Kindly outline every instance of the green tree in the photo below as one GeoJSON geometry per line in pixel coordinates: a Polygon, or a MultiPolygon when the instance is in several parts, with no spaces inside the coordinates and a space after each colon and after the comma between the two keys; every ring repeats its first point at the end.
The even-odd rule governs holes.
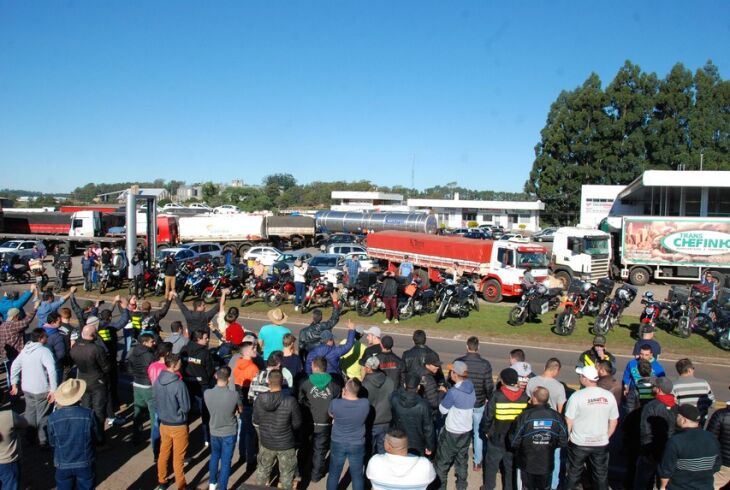
{"type": "Polygon", "coordinates": [[[58,205],[53,195],[48,194],[44,194],[39,196],[38,196],[32,200],[29,207],[54,207],[58,205]]]}
{"type": "Polygon", "coordinates": [[[219,186],[210,181],[203,183],[201,191],[204,203],[205,202],[210,206],[217,206],[221,204],[222,200],[219,194],[219,186]]]}
{"type": "Polygon", "coordinates": [[[700,155],[703,155],[703,168],[710,170],[730,170],[730,82],[722,80],[717,66],[710,60],[702,68],[697,70],[693,80],[695,95],[695,102],[690,114],[689,131],[691,154],[688,166],[695,169],[700,168],[700,155]]]}

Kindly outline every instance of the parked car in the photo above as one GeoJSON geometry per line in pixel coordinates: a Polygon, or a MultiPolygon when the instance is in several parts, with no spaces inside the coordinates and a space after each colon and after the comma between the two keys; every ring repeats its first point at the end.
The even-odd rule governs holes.
{"type": "Polygon", "coordinates": [[[212,210],[216,214],[236,214],[240,213],[240,211],[236,206],[232,205],[224,205],[216,207],[212,210]]]}
{"type": "Polygon", "coordinates": [[[502,235],[501,235],[499,239],[497,239],[501,241],[518,240],[522,240],[524,239],[523,235],[514,233],[506,233],[502,235]]]}
{"type": "Polygon", "coordinates": [[[329,246],[333,244],[356,244],[360,241],[357,235],[348,233],[336,233],[331,235],[330,235],[323,239],[318,241],[316,245],[322,252],[326,251],[329,246]]]}
{"type": "Polygon", "coordinates": [[[264,266],[270,266],[283,254],[280,250],[274,247],[266,246],[262,247],[258,246],[250,248],[244,255],[243,258],[246,261],[259,259],[264,266]]]}
{"type": "Polygon", "coordinates": [[[466,233],[462,236],[465,238],[474,239],[478,239],[483,240],[492,238],[491,232],[487,230],[473,230],[466,233]]]}
{"type": "Polygon", "coordinates": [[[346,255],[352,253],[366,253],[366,249],[359,245],[352,243],[350,244],[332,244],[327,247],[323,252],[329,254],[346,255]]]}
{"type": "Polygon", "coordinates": [[[223,256],[223,249],[219,244],[215,243],[202,242],[200,243],[193,243],[181,244],[178,248],[185,248],[191,250],[195,252],[202,258],[215,258],[223,256]]]}
{"type": "MultiPolygon", "coordinates": [[[[161,209],[163,212],[167,212],[177,210],[186,209],[186,207],[182,205],[174,203],[166,203],[161,209]]],[[[145,205],[143,209],[147,209],[145,205]]]]}
{"type": "Polygon", "coordinates": [[[457,228],[450,231],[449,234],[455,236],[462,236],[469,232],[472,229],[468,228],[457,228]]]}
{"type": "Polygon", "coordinates": [[[321,275],[325,275],[329,270],[334,269],[341,270],[345,261],[345,256],[334,254],[319,254],[312,257],[308,262],[309,266],[319,271],[321,275]]]}
{"type": "Polygon", "coordinates": [[[45,254],[45,247],[41,241],[27,240],[10,240],[0,244],[0,258],[2,258],[5,253],[15,253],[24,263],[31,257],[34,245],[38,247],[40,251],[45,254]]]}
{"type": "Polygon", "coordinates": [[[551,228],[546,228],[532,235],[532,240],[539,242],[552,242],[554,238],[554,235],[557,229],[558,228],[550,227],[551,228]]]}
{"type": "Polygon", "coordinates": [[[187,206],[192,209],[202,210],[207,212],[211,212],[214,210],[213,209],[204,203],[192,203],[187,206]]]}
{"type": "Polygon", "coordinates": [[[308,252],[300,251],[295,251],[293,252],[288,252],[281,255],[275,260],[274,265],[278,263],[285,263],[290,269],[293,265],[297,259],[307,262],[312,258],[312,254],[308,252]]]}
{"type": "Polygon", "coordinates": [[[184,262],[190,261],[197,262],[200,260],[199,254],[187,248],[178,247],[173,248],[168,248],[158,251],[157,255],[157,259],[158,263],[162,263],[166,258],[168,256],[172,256],[175,261],[178,265],[184,262]]]}

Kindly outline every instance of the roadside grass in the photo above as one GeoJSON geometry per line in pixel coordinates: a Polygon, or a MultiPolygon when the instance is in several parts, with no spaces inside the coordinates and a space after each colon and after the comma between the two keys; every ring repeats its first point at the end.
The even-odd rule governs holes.
{"type": "MultiPolygon", "coordinates": [[[[529,323],[516,327],[507,324],[511,304],[494,305],[481,303],[479,312],[471,312],[467,318],[447,318],[439,323],[435,323],[435,314],[414,317],[397,325],[389,324],[385,330],[396,332],[407,333],[420,328],[433,335],[465,339],[472,335],[478,335],[482,341],[504,342],[516,346],[534,346],[573,349],[588,349],[592,344],[593,335],[590,330],[594,320],[593,316],[579,319],[572,335],[563,337],[553,333],[552,329],[557,312],[550,312],[542,316],[540,323],[529,323]]],[[[676,357],[706,357],[730,361],[730,354],[716,346],[710,338],[695,333],[688,339],[680,338],[664,331],[658,330],[654,337],[662,345],[663,353],[676,357]]],[[[639,323],[638,317],[623,315],[617,328],[607,334],[607,350],[616,354],[629,354],[637,338],[636,333],[639,323]]],[[[241,316],[264,317],[269,308],[262,300],[255,300],[244,307],[240,307],[240,300],[232,299],[226,302],[226,307],[237,306],[241,316]]],[[[356,325],[381,325],[385,317],[382,312],[369,317],[359,317],[356,312],[344,310],[340,326],[350,318],[356,325]]],[[[293,304],[283,304],[281,308],[293,322],[308,323],[311,319],[311,313],[304,314],[294,311],[293,304]]],[[[327,319],[331,308],[323,308],[323,314],[327,319]]],[[[147,297],[148,300],[162,301],[162,297],[147,297]]],[[[104,295],[105,299],[113,298],[114,292],[104,295]]]]}

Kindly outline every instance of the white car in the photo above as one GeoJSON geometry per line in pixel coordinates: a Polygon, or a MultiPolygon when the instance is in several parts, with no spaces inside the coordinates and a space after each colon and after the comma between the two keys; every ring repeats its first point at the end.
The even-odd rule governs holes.
{"type": "Polygon", "coordinates": [[[274,247],[252,247],[244,254],[243,258],[245,261],[259,259],[264,266],[270,266],[282,255],[281,251],[274,247]]]}
{"type": "Polygon", "coordinates": [[[497,240],[504,241],[521,241],[525,239],[521,234],[520,234],[507,233],[503,235],[497,240]]]}
{"type": "Polygon", "coordinates": [[[377,263],[376,260],[369,258],[367,254],[362,252],[351,253],[346,255],[346,259],[355,257],[359,262],[361,271],[369,271],[373,269],[377,263]]]}
{"type": "MultiPolygon", "coordinates": [[[[174,203],[166,203],[161,209],[164,211],[170,211],[175,210],[186,209],[186,207],[182,205],[174,203]]],[[[146,210],[146,205],[145,208],[146,210]]]]}
{"type": "Polygon", "coordinates": [[[221,246],[216,243],[203,242],[199,243],[193,243],[181,244],[178,248],[185,248],[191,250],[195,252],[202,258],[212,258],[221,257],[223,254],[223,250],[221,246]]]}
{"type": "Polygon", "coordinates": [[[216,207],[212,210],[216,214],[236,214],[240,213],[240,210],[236,207],[238,206],[230,205],[224,205],[216,207]]]}
{"type": "Polygon", "coordinates": [[[193,209],[201,210],[204,211],[209,212],[213,211],[213,209],[204,203],[192,203],[188,205],[188,208],[193,209]]]}
{"type": "Polygon", "coordinates": [[[41,253],[45,255],[45,247],[42,242],[30,240],[11,240],[0,244],[0,258],[4,256],[5,253],[17,254],[22,260],[29,260],[33,252],[33,247],[38,246],[41,253]]]}
{"type": "Polygon", "coordinates": [[[327,247],[325,249],[323,253],[330,254],[343,255],[347,255],[353,253],[361,253],[366,254],[366,249],[359,245],[351,243],[338,243],[334,244],[331,244],[327,247]]]}

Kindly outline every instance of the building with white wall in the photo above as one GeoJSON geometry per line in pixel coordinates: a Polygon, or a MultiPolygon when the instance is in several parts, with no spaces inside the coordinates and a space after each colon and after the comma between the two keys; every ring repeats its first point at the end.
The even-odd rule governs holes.
{"type": "Polygon", "coordinates": [[[353,212],[374,211],[372,212],[381,211],[406,212],[410,210],[404,202],[403,195],[391,193],[364,191],[332,191],[331,197],[334,202],[330,208],[334,211],[346,211],[353,212]]]}
{"type": "Polygon", "coordinates": [[[582,185],[581,190],[580,213],[580,225],[592,227],[597,227],[602,220],[609,216],[619,194],[627,186],[621,185],[582,185]]]}
{"type": "Polygon", "coordinates": [[[540,226],[539,218],[540,212],[545,209],[545,204],[540,201],[498,201],[460,200],[457,192],[454,199],[408,199],[408,208],[412,211],[420,211],[432,213],[437,216],[439,224],[449,228],[457,228],[466,227],[469,222],[476,222],[480,225],[485,224],[497,226],[502,226],[507,230],[515,230],[538,231],[540,226]]]}

